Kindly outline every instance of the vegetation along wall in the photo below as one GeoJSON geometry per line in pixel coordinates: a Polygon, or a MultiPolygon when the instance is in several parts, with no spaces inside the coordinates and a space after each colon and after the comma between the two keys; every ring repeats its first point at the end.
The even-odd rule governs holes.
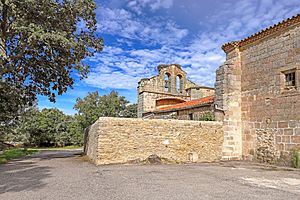
{"type": "Polygon", "coordinates": [[[155,154],[160,157],[170,161],[181,162],[199,162],[220,160],[223,140],[223,132],[222,123],[218,122],[205,122],[195,121],[173,120],[149,119],[108,118],[100,118],[97,122],[90,127],[86,137],[85,151],[90,160],[96,164],[108,164],[137,162],[145,160],[151,155],[155,154]]]}

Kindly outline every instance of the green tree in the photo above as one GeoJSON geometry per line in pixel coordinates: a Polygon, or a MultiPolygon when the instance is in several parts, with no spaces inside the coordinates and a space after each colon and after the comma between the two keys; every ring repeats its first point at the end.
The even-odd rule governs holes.
{"type": "Polygon", "coordinates": [[[128,106],[127,104],[122,114],[122,117],[131,118],[137,118],[137,104],[129,104],[128,106]]]}
{"type": "Polygon", "coordinates": [[[95,4],[94,0],[0,0],[0,104],[0,128],[8,124],[24,110],[24,106],[30,106],[30,103],[34,102],[37,94],[48,96],[51,101],[55,101],[55,94],[59,95],[67,91],[67,89],[73,85],[74,81],[71,75],[76,71],[81,79],[87,76],[89,67],[81,61],[88,56],[93,56],[95,52],[101,51],[103,47],[103,41],[96,33],[95,4]]]}
{"type": "Polygon", "coordinates": [[[95,122],[99,117],[121,117],[125,109],[127,104],[129,103],[124,96],[119,96],[117,92],[113,91],[108,95],[106,95],[100,96],[97,90],[96,92],[90,93],[85,97],[83,99],[79,98],[77,98],[76,103],[74,107],[78,112],[79,117],[77,118],[81,120],[82,127],[85,128],[89,126],[95,122]]]}
{"type": "Polygon", "coordinates": [[[78,115],[75,115],[72,119],[71,123],[69,125],[70,140],[71,144],[76,145],[82,146],[84,141],[84,124],[81,123],[85,120],[82,120],[82,116],[78,115]]]}
{"type": "Polygon", "coordinates": [[[74,106],[74,110],[75,108],[78,112],[79,113],[75,115],[75,117],[78,121],[82,127],[82,129],[86,128],[87,127],[96,121],[101,114],[100,111],[99,107],[100,103],[100,97],[97,91],[96,92],[90,93],[85,97],[83,99],[79,98],[77,98],[76,103],[74,106]]]}
{"type": "Polygon", "coordinates": [[[55,108],[51,109],[44,109],[40,111],[36,109],[31,110],[28,114],[23,117],[20,124],[16,129],[16,131],[23,135],[23,142],[26,144],[40,146],[63,146],[71,144],[71,137],[69,129],[70,122],[71,124],[72,117],[66,115],[61,111],[55,108]]]}

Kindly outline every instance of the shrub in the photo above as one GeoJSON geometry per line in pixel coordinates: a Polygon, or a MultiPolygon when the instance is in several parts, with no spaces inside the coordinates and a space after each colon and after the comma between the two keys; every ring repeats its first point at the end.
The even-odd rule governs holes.
{"type": "Polygon", "coordinates": [[[294,149],[292,152],[292,165],[294,168],[298,168],[299,166],[299,154],[298,150],[294,149]]]}
{"type": "Polygon", "coordinates": [[[214,121],[215,119],[214,120],[214,115],[212,113],[206,112],[208,113],[205,113],[201,116],[199,120],[202,121],[214,121]]]}

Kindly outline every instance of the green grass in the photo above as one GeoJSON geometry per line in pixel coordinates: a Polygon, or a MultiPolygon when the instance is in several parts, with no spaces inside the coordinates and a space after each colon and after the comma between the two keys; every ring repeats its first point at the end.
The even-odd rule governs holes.
{"type": "Polygon", "coordinates": [[[6,150],[2,153],[4,154],[0,154],[0,164],[6,163],[10,160],[14,159],[28,155],[30,155],[34,153],[38,152],[38,150],[29,149],[17,148],[16,149],[12,149],[6,150]]]}

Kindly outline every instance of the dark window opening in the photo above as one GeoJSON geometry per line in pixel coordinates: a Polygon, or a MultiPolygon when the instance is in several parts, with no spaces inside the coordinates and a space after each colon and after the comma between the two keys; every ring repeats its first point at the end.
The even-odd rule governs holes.
{"type": "Polygon", "coordinates": [[[187,95],[190,96],[191,96],[191,90],[190,88],[187,92],[187,95]]]}
{"type": "Polygon", "coordinates": [[[296,85],[296,83],[295,72],[291,72],[289,73],[285,73],[285,87],[295,87],[296,85]]]}
{"type": "Polygon", "coordinates": [[[166,73],[164,79],[164,91],[166,92],[170,92],[171,90],[170,84],[171,86],[170,81],[170,74],[166,73]]]}
{"type": "Polygon", "coordinates": [[[183,83],[182,76],[181,75],[177,75],[176,78],[176,89],[178,93],[182,93],[183,91],[183,83]]]}
{"type": "Polygon", "coordinates": [[[193,113],[190,113],[189,116],[189,120],[193,120],[193,113]]]}

